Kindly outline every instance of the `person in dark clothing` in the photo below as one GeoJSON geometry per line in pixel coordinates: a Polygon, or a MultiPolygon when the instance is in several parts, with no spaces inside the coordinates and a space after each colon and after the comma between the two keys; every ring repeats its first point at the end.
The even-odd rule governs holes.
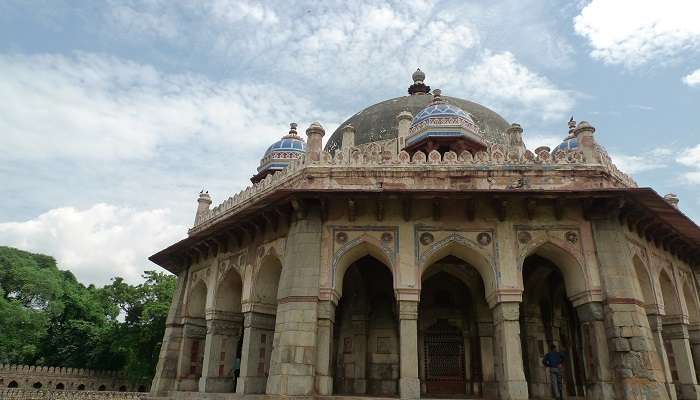
{"type": "Polygon", "coordinates": [[[552,394],[556,400],[563,400],[563,393],[561,369],[565,360],[565,354],[558,351],[556,345],[552,344],[550,347],[550,351],[544,356],[543,361],[544,365],[549,368],[550,376],[550,382],[552,394]]]}

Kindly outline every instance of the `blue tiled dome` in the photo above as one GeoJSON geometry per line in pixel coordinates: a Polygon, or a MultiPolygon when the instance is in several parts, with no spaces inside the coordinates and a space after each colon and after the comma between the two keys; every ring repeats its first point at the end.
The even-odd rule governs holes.
{"type": "Polygon", "coordinates": [[[411,126],[413,127],[417,125],[421,122],[431,117],[461,117],[473,122],[470,115],[460,108],[447,103],[440,103],[436,104],[432,104],[420,111],[414,118],[411,126]]]}
{"type": "Polygon", "coordinates": [[[303,139],[298,135],[296,130],[297,124],[292,122],[289,133],[268,147],[260,161],[260,164],[257,169],[257,173],[251,179],[254,183],[263,179],[268,175],[277,171],[284,169],[293,161],[302,157],[305,153],[306,149],[306,145],[303,139]]]}
{"type": "Polygon", "coordinates": [[[579,148],[578,141],[576,137],[571,137],[567,138],[553,150],[553,151],[578,150],[579,148]]]}
{"type": "Polygon", "coordinates": [[[296,136],[291,137],[288,135],[274,143],[267,149],[263,157],[265,157],[276,151],[288,151],[295,152],[304,153],[306,149],[306,144],[300,137],[296,136]]]}

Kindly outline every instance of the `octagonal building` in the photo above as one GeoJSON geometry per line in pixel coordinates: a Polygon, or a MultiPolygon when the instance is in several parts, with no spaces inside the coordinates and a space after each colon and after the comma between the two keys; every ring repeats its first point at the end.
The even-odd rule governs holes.
{"type": "Polygon", "coordinates": [[[511,399],[550,398],[550,375],[541,360],[553,345],[565,354],[562,377],[566,399],[700,399],[697,373],[700,369],[700,305],[695,271],[700,261],[700,228],[677,208],[678,198],[671,194],[662,197],[650,188],[639,188],[631,178],[617,169],[596,139],[596,130],[590,123],[570,121],[557,148],[525,148],[522,128],[477,103],[446,95],[426,85],[424,72],[417,70],[407,95],[373,105],[348,118],[321,147],[325,131],[320,123],[310,124],[303,139],[296,126],[266,150],[256,171],[251,165],[252,185],[213,207],[209,193],[200,192],[195,219],[187,237],[149,258],[179,277],[168,318],[152,392],[154,396],[182,399],[247,397],[264,394],[271,398],[352,396],[511,399]]]}

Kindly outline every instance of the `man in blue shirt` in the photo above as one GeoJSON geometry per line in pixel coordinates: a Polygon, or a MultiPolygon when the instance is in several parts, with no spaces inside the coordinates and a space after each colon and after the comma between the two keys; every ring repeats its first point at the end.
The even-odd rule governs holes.
{"type": "Polygon", "coordinates": [[[563,353],[557,351],[556,345],[552,344],[550,347],[550,351],[544,356],[543,363],[545,366],[549,368],[550,374],[550,381],[552,394],[556,400],[563,400],[563,394],[561,370],[565,357],[563,353]]]}

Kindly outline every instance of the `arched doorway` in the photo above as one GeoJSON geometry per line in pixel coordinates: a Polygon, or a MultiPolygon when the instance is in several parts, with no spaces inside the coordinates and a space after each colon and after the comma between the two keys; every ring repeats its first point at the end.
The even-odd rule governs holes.
{"type": "Polygon", "coordinates": [[[396,395],[398,391],[399,369],[399,347],[398,318],[393,288],[393,276],[388,267],[370,255],[359,259],[347,268],[343,277],[342,294],[336,312],[336,327],[334,334],[335,352],[334,391],[339,394],[396,395]]]}
{"type": "MultiPolygon", "coordinates": [[[[483,369],[482,348],[490,354],[492,350],[490,338],[492,334],[491,314],[484,298],[484,284],[477,270],[459,258],[447,256],[427,268],[423,274],[419,311],[418,333],[419,347],[419,371],[421,379],[421,393],[427,397],[435,396],[464,397],[481,396],[483,389],[483,369]]],[[[485,359],[493,361],[488,355],[485,359]]]]}
{"type": "Polygon", "coordinates": [[[273,254],[267,254],[260,262],[260,266],[254,277],[254,281],[250,298],[250,311],[246,313],[246,325],[243,337],[240,359],[240,377],[237,381],[236,392],[248,394],[265,393],[267,378],[269,374],[273,343],[276,315],[279,282],[282,270],[282,265],[279,259],[273,254]]]}
{"type": "Polygon", "coordinates": [[[199,384],[199,392],[233,392],[235,387],[235,371],[237,367],[236,361],[238,356],[242,337],[242,325],[241,302],[243,284],[239,272],[234,268],[229,268],[217,281],[212,308],[206,311],[206,322],[207,328],[203,372],[199,384]]]}
{"type": "Polygon", "coordinates": [[[523,265],[523,281],[524,287],[523,298],[520,309],[520,325],[524,372],[528,385],[528,391],[531,398],[551,398],[551,378],[542,363],[543,358],[553,345],[566,356],[562,371],[562,380],[565,397],[583,397],[585,393],[585,377],[583,355],[583,344],[579,327],[581,326],[575,309],[567,296],[565,281],[559,267],[547,258],[534,254],[525,259],[523,265]]]}
{"type": "MultiPolygon", "coordinates": [[[[670,317],[677,317],[681,315],[681,309],[674,283],[666,270],[662,270],[659,275],[659,286],[660,286],[664,309],[664,326],[670,317]]],[[[669,366],[672,380],[674,384],[679,384],[679,372],[677,364],[675,351],[672,340],[667,333],[662,331],[663,340],[669,366]]]]}
{"type": "Polygon", "coordinates": [[[205,310],[207,299],[207,286],[203,280],[199,279],[193,283],[188,295],[185,307],[184,326],[184,332],[179,361],[178,384],[178,389],[184,391],[196,391],[198,387],[198,382],[202,374],[204,354],[204,348],[206,333],[205,310]]]}

